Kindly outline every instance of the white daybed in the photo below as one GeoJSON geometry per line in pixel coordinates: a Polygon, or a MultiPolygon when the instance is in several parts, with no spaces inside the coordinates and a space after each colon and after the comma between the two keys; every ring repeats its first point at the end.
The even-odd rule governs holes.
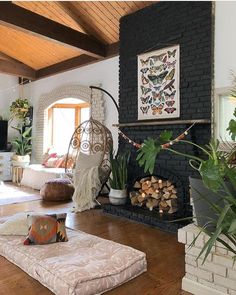
{"type": "Polygon", "coordinates": [[[65,177],[65,168],[47,168],[40,164],[32,164],[24,168],[23,176],[21,181],[21,185],[29,187],[38,190],[42,189],[41,188],[45,183],[47,181],[52,179],[65,177]]]}

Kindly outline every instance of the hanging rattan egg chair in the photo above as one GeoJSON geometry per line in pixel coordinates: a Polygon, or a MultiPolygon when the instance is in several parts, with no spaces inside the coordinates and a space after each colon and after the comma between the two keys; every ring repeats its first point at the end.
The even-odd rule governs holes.
{"type": "Polygon", "coordinates": [[[91,116],[90,119],[83,122],[76,128],[71,138],[66,158],[65,166],[66,174],[72,178],[78,156],[80,152],[89,155],[94,155],[98,152],[102,154],[101,157],[101,162],[99,167],[102,169],[102,177],[101,181],[104,187],[108,179],[110,173],[109,156],[112,150],[113,146],[113,142],[112,135],[109,129],[91,116]]]}

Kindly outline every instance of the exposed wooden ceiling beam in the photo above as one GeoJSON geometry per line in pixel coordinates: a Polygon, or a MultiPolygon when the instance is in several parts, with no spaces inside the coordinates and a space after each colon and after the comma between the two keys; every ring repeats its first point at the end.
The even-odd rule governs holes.
{"type": "Polygon", "coordinates": [[[118,55],[119,55],[120,42],[116,42],[112,44],[106,46],[106,56],[108,57],[112,57],[118,55]]]}
{"type": "Polygon", "coordinates": [[[63,72],[84,66],[94,62],[95,62],[99,61],[95,58],[90,56],[84,55],[80,55],[80,56],[69,59],[50,66],[44,68],[37,71],[36,75],[37,79],[43,78],[57,74],[63,72]]]}
{"type": "Polygon", "coordinates": [[[11,57],[4,53],[0,52],[0,60],[4,60],[16,62],[21,62],[11,57]]]}
{"type": "Polygon", "coordinates": [[[58,63],[44,68],[37,71],[36,74],[36,78],[39,79],[54,75],[60,73],[71,70],[88,65],[94,63],[98,62],[105,59],[113,57],[119,54],[119,42],[106,46],[106,57],[99,60],[93,57],[85,55],[81,55],[58,63]]]}
{"type": "Polygon", "coordinates": [[[0,72],[5,73],[10,75],[19,76],[27,78],[31,80],[35,80],[36,78],[36,71],[30,67],[22,63],[14,61],[4,60],[0,60],[0,72]]]}
{"type": "Polygon", "coordinates": [[[57,5],[59,5],[64,12],[68,15],[82,28],[84,32],[91,36],[96,36],[96,39],[99,40],[104,43],[105,41],[104,39],[100,37],[92,25],[90,25],[90,23],[84,20],[85,18],[85,16],[77,9],[68,1],[57,1],[57,5]]]}
{"type": "Polygon", "coordinates": [[[79,49],[81,53],[82,52],[86,54],[97,58],[104,57],[106,53],[105,45],[87,35],[51,20],[9,2],[0,2],[0,21],[3,25],[16,28],[27,32],[31,34],[38,35],[47,39],[72,47],[79,49]]]}

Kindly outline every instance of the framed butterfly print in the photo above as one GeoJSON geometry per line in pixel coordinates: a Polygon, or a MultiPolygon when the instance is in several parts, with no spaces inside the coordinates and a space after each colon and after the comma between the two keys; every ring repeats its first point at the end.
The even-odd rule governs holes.
{"type": "Polygon", "coordinates": [[[138,120],[162,119],[175,118],[180,116],[179,87],[179,63],[180,49],[178,44],[174,46],[168,47],[158,50],[138,55],[138,120]]]}

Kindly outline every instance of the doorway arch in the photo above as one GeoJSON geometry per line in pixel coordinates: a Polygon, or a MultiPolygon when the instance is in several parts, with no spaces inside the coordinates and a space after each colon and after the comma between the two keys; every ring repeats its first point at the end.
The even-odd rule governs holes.
{"type": "MultiPolygon", "coordinates": [[[[47,148],[45,139],[47,135],[47,129],[48,115],[47,111],[48,107],[60,99],[69,98],[75,98],[80,99],[86,102],[90,103],[91,89],[87,86],[75,85],[70,86],[65,86],[57,88],[48,93],[42,95],[39,100],[38,105],[36,113],[35,123],[33,133],[33,152],[32,157],[34,161],[38,163],[42,162],[43,156],[47,148]]],[[[105,119],[105,114],[103,96],[102,92],[99,90],[92,90],[93,97],[91,105],[91,111],[93,118],[103,123],[105,119]]]]}

